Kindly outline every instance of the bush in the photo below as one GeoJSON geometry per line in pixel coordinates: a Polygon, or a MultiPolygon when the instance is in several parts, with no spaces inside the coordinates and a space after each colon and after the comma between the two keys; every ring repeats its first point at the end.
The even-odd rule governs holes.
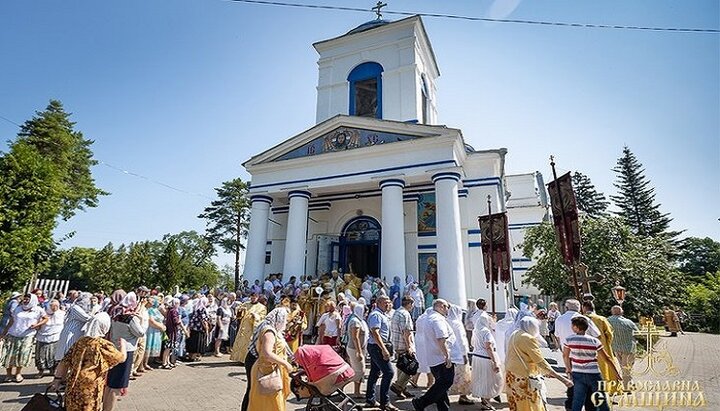
{"type": "Polygon", "coordinates": [[[705,279],[701,284],[693,284],[686,287],[688,298],[686,306],[686,310],[689,315],[690,321],[690,325],[689,329],[696,329],[701,332],[720,333],[720,312],[717,307],[720,307],[720,272],[713,274],[708,274],[705,279]]]}

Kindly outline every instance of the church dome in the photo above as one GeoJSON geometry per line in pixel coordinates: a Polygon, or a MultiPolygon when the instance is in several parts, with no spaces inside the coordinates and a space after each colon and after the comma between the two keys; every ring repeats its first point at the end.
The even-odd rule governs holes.
{"type": "Polygon", "coordinates": [[[347,35],[358,33],[370,30],[390,23],[390,21],[382,19],[376,19],[364,23],[349,31],[347,35]]]}

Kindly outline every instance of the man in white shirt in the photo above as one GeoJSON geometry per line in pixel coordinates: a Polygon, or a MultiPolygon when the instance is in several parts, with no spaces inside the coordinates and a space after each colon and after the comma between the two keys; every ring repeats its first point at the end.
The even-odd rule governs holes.
{"type": "Polygon", "coordinates": [[[447,392],[454,382],[454,366],[451,360],[449,347],[453,344],[455,338],[454,333],[446,318],[449,308],[448,302],[442,299],[436,299],[433,303],[433,310],[427,318],[427,328],[423,327],[425,346],[425,354],[435,381],[433,385],[420,397],[412,400],[413,409],[417,411],[423,410],[431,404],[435,404],[438,411],[446,411],[450,409],[450,404],[447,392]]]}
{"type": "MultiPolygon", "coordinates": [[[[581,303],[575,299],[568,299],[565,303],[566,312],[558,317],[555,322],[555,336],[559,339],[561,347],[560,346],[561,351],[567,338],[576,334],[572,329],[571,319],[580,315],[581,303]]],[[[600,336],[600,332],[596,325],[586,317],[585,317],[589,322],[589,327],[586,333],[588,335],[596,338],[600,336]]]]}
{"type": "Polygon", "coordinates": [[[334,301],[331,300],[326,303],[326,311],[320,318],[317,323],[318,329],[318,344],[323,344],[333,346],[333,347],[338,345],[338,337],[341,320],[341,316],[336,310],[336,305],[334,301]]]}

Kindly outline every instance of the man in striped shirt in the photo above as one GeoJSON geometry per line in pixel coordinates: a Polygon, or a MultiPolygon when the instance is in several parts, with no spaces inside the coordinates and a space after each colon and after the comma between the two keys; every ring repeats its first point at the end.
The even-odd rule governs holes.
{"type": "MultiPolygon", "coordinates": [[[[587,318],[580,316],[571,319],[571,324],[575,335],[567,337],[563,350],[563,356],[567,374],[573,382],[573,394],[572,411],[581,411],[585,403],[586,396],[592,395],[599,389],[598,384],[602,379],[598,363],[598,355],[611,363],[613,363],[599,339],[585,334],[589,326],[587,318]]],[[[609,399],[605,399],[597,409],[605,411],[610,409],[607,404],[609,399]]]]}

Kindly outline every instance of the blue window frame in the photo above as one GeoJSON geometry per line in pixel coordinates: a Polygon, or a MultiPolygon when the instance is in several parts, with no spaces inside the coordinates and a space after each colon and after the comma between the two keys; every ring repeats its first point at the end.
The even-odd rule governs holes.
{"type": "Polygon", "coordinates": [[[382,77],[383,67],[379,64],[375,62],[366,62],[355,67],[348,76],[349,88],[349,115],[379,118],[382,118],[382,77]]]}

